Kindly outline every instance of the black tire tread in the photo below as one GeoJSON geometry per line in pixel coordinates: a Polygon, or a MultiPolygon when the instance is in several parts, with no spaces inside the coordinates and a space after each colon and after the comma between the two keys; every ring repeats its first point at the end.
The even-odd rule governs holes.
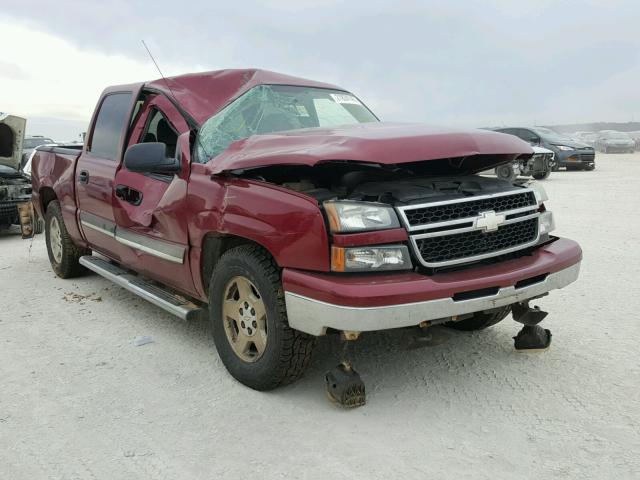
{"type": "Polygon", "coordinates": [[[454,322],[446,322],[445,326],[456,330],[465,331],[474,331],[486,329],[498,323],[508,316],[511,310],[511,306],[506,306],[492,313],[476,312],[473,317],[454,322]]]}
{"type": "MultiPolygon", "coordinates": [[[[299,379],[303,374],[310,362],[316,341],[315,337],[293,329],[288,325],[284,292],[282,287],[280,270],[269,253],[257,245],[249,244],[235,247],[228,250],[221,257],[213,271],[210,285],[214,286],[214,279],[219,270],[224,267],[226,258],[240,257],[245,261],[253,262],[262,272],[273,287],[273,291],[276,301],[277,319],[280,323],[278,327],[282,334],[278,364],[273,367],[269,376],[261,379],[257,382],[248,383],[242,379],[238,380],[257,390],[268,390],[291,383],[299,379]]],[[[219,321],[213,317],[215,311],[212,307],[212,321],[219,321]]]]}
{"type": "Polygon", "coordinates": [[[70,236],[66,228],[62,214],[60,205],[58,201],[54,200],[48,204],[45,216],[45,231],[47,250],[51,265],[55,273],[63,279],[76,277],[84,274],[87,270],[78,262],[81,256],[91,254],[90,250],[76,246],[70,236]],[[50,247],[49,228],[49,224],[54,215],[57,219],[60,227],[62,239],[62,261],[58,264],[54,259],[50,247]]]}

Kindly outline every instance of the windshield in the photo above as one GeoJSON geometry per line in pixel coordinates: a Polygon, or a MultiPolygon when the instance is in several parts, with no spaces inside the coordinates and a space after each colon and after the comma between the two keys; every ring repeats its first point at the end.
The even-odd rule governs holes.
{"type": "Polygon", "coordinates": [[[23,148],[31,149],[41,145],[47,144],[54,143],[53,140],[46,138],[27,138],[29,139],[25,139],[23,144],[23,148]]]}
{"type": "Polygon", "coordinates": [[[354,95],[343,91],[297,86],[269,85],[261,85],[253,88],[206,121],[200,130],[197,144],[199,162],[205,162],[221,153],[233,142],[254,135],[266,134],[283,131],[317,127],[329,127],[379,121],[354,95]]]}
{"type": "Polygon", "coordinates": [[[562,135],[548,128],[536,127],[534,130],[535,132],[546,140],[552,142],[569,141],[573,141],[569,137],[562,135]]]}

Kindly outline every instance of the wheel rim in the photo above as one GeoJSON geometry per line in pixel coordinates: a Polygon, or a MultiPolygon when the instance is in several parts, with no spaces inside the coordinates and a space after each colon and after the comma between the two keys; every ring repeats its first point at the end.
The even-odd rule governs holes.
{"type": "Polygon", "coordinates": [[[57,263],[61,263],[62,259],[62,237],[61,232],[60,225],[56,217],[52,217],[49,227],[49,238],[51,251],[54,259],[57,263]]]}
{"type": "Polygon", "coordinates": [[[238,276],[233,278],[226,284],[222,314],[226,337],[237,356],[244,361],[251,363],[261,358],[266,348],[267,336],[266,311],[264,303],[258,289],[246,277],[238,276]]]}

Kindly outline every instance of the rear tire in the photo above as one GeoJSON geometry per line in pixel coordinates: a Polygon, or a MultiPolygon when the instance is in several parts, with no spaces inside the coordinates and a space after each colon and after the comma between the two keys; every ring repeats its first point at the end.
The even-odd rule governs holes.
{"type": "Polygon", "coordinates": [[[86,270],[79,262],[80,257],[91,253],[89,250],[76,246],[67,231],[62,214],[60,205],[58,201],[52,201],[48,205],[45,217],[45,233],[48,256],[53,270],[60,278],[70,278],[82,275],[86,270]]]}
{"type": "Polygon", "coordinates": [[[455,330],[468,331],[476,331],[485,329],[498,323],[508,316],[511,310],[510,305],[505,307],[502,307],[491,312],[476,312],[472,317],[459,321],[446,322],[444,325],[455,330]]]}
{"type": "Polygon", "coordinates": [[[301,377],[309,364],[316,337],[291,329],[288,324],[284,295],[279,268],[265,250],[255,245],[243,245],[229,250],[221,256],[212,274],[209,289],[210,312],[214,341],[220,358],[231,375],[238,381],[255,390],[269,390],[292,382],[301,377]]]}

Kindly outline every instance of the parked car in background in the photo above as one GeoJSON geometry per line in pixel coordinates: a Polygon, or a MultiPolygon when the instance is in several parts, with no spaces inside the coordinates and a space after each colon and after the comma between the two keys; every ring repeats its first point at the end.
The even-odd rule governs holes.
{"type": "Polygon", "coordinates": [[[554,154],[551,150],[537,146],[532,146],[535,154],[529,158],[524,159],[520,158],[510,163],[497,166],[495,169],[496,176],[504,180],[511,181],[515,180],[519,176],[530,176],[538,180],[542,180],[548,178],[555,165],[554,154]]]}
{"type": "Polygon", "coordinates": [[[34,135],[32,136],[26,136],[23,141],[21,163],[20,168],[24,167],[31,154],[35,148],[41,145],[50,144],[56,143],[50,138],[38,135],[34,135]]]}
{"type": "Polygon", "coordinates": [[[635,150],[640,150],[640,131],[631,131],[633,132],[628,132],[628,135],[634,140],[635,144],[635,150]]]}
{"type": "Polygon", "coordinates": [[[518,137],[533,145],[537,145],[550,150],[555,154],[555,170],[563,167],[569,170],[595,170],[595,151],[593,147],[574,140],[545,127],[500,127],[491,129],[503,133],[508,133],[518,137]]]}
{"type": "Polygon", "coordinates": [[[588,145],[593,147],[598,136],[597,132],[577,132],[570,137],[578,142],[588,145]]]}
{"type": "Polygon", "coordinates": [[[636,146],[636,142],[626,133],[613,130],[602,130],[598,135],[595,146],[598,151],[605,153],[634,153],[636,146]]]}
{"type": "Polygon", "coordinates": [[[31,180],[19,172],[22,153],[22,149],[26,120],[23,118],[8,114],[0,113],[0,228],[5,228],[13,224],[19,223],[18,204],[30,201],[31,194],[31,180]]]}

